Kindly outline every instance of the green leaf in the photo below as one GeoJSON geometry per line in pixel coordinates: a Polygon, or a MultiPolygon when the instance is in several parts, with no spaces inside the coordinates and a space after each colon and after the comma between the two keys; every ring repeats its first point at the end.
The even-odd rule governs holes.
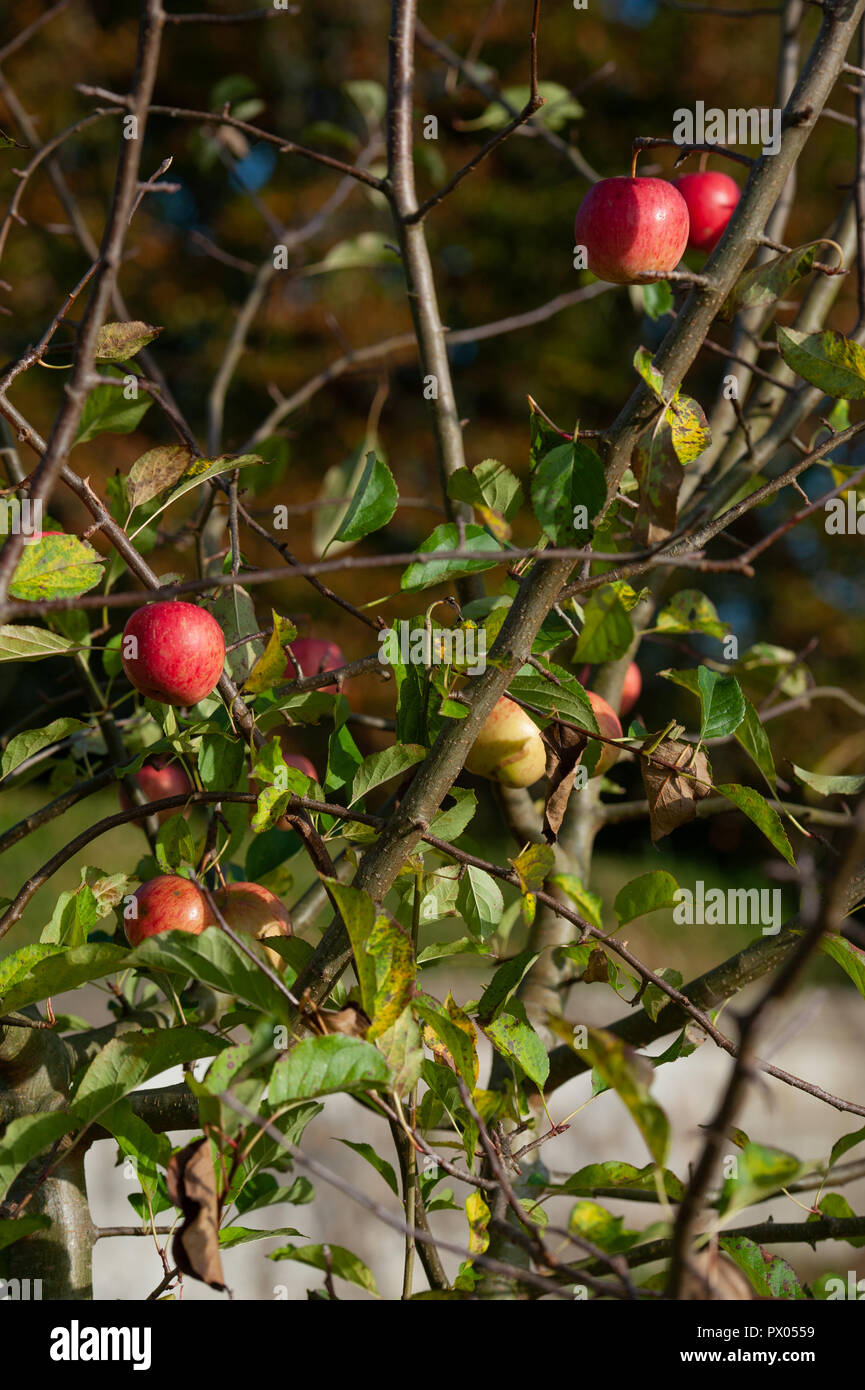
{"type": "Polygon", "coordinates": [[[614,903],[614,908],[620,925],[624,925],[637,918],[651,912],[675,906],[678,885],[674,877],[666,871],[652,871],[629,881],[618,893],[614,903]]]}
{"type": "MultiPolygon", "coordinates": [[[[571,120],[578,119],[585,114],[583,108],[566,87],[551,81],[543,81],[538,84],[538,93],[545,99],[545,103],[531,118],[531,124],[543,124],[552,130],[559,130],[571,120]]],[[[461,122],[461,130],[501,129],[513,119],[508,109],[498,100],[489,104],[482,114],[472,120],[461,122]]],[[[518,112],[524,110],[532,96],[528,84],[504,88],[501,95],[511,108],[518,112]]]]}
{"type": "Polygon", "coordinates": [[[696,590],[680,590],[669,602],[658,616],[656,630],[660,632],[677,633],[694,631],[717,637],[723,637],[729,632],[729,625],[720,620],[714,605],[704,594],[696,590]]]}
{"type": "Polygon", "coordinates": [[[274,1260],[289,1260],[308,1265],[323,1272],[328,1272],[360,1287],[373,1294],[378,1293],[374,1277],[366,1265],[350,1251],[341,1246],[320,1244],[301,1247],[287,1247],[274,1252],[268,1257],[274,1260]]]}
{"type": "Polygon", "coordinates": [[[805,277],[812,269],[820,244],[812,242],[766,261],[743,274],[727,297],[718,315],[723,321],[731,321],[741,309],[759,307],[771,303],[780,298],[798,281],[805,277]]]}
{"type": "MultiPolygon", "coordinates": [[[[668,994],[653,982],[649,982],[643,993],[642,1001],[644,1009],[653,1022],[656,1022],[663,1009],[671,1002],[668,994]]],[[[671,968],[665,968],[658,970],[656,967],[655,973],[666,982],[678,990],[684,981],[681,972],[671,968]]],[[[658,1065],[663,1061],[674,1060],[665,1056],[661,1058],[653,1058],[653,1064],[658,1065]]],[[[676,1060],[679,1056],[687,1055],[680,1044],[676,1049],[676,1060]]]]}
{"type": "Polygon", "coordinates": [[[665,316],[673,310],[673,297],[670,285],[665,281],[657,281],[642,286],[642,294],[644,311],[653,321],[665,316]]]}
{"type": "Polygon", "coordinates": [[[838,794],[844,796],[855,796],[865,788],[865,776],[857,775],[843,775],[829,776],[810,772],[792,763],[793,772],[797,780],[823,796],[838,794]]]}
{"type": "Polygon", "coordinates": [[[392,1165],[382,1158],[369,1143],[341,1139],[337,1141],[351,1149],[365,1159],[379,1174],[398,1198],[399,1196],[399,1183],[392,1165]]]}
{"type": "Polygon", "coordinates": [[[43,749],[59,742],[75,731],[86,728],[86,724],[76,718],[64,717],[53,721],[43,728],[27,730],[13,737],[6,746],[0,761],[0,772],[5,778],[26,760],[43,749]]]}
{"type": "Polygon", "coordinates": [[[802,378],[832,398],[861,399],[865,396],[865,350],[857,343],[833,330],[810,334],[778,325],[775,330],[782,358],[789,367],[802,378]]]}
{"type": "Polygon", "coordinates": [[[599,730],[588,695],[573,674],[554,664],[541,660],[542,666],[558,678],[561,684],[557,686],[536,669],[524,667],[508,686],[508,693],[515,698],[552,716],[568,720],[588,732],[597,734],[599,730]]]}
{"type": "Polygon", "coordinates": [[[348,509],[336,534],[335,539],[344,543],[356,541],[386,525],[395,513],[399,496],[397,486],[387,465],[370,452],[367,456],[365,467],[348,509]]]}
{"type": "Polygon", "coordinates": [[[168,874],[174,873],[185,865],[190,865],[195,861],[196,847],[189,825],[183,814],[179,813],[169,817],[159,828],[155,848],[155,856],[161,872],[168,874]]]}
{"type": "MultiPolygon", "coordinates": [[[[656,1181],[657,1167],[651,1163],[640,1169],[623,1161],[608,1161],[585,1166],[570,1176],[564,1184],[554,1184],[549,1190],[577,1195],[583,1193],[590,1194],[599,1189],[621,1187],[656,1192],[656,1181]]],[[[674,1200],[679,1201],[684,1195],[684,1184],[669,1170],[665,1168],[663,1176],[665,1193],[674,1200]]]]}
{"type": "Polygon", "coordinates": [[[72,535],[48,535],[35,542],[25,545],[9,587],[10,594],[16,598],[29,601],[52,599],[73,598],[90,590],[102,580],[104,560],[92,546],[72,535]]]}
{"type": "MultiPolygon", "coordinates": [[[[752,703],[745,697],[745,718],[735,731],[735,738],[752,759],[773,791],[777,794],[777,781],[774,761],[769,740],[758,714],[752,703]]],[[[865,786],[865,777],[861,781],[865,786]]]]}
{"type": "Polygon", "coordinates": [[[635,354],[633,361],[634,367],[643,380],[657,396],[660,401],[665,401],[665,394],[663,376],[659,369],[653,365],[653,354],[641,346],[635,354]]]}
{"type": "Polygon", "coordinates": [[[159,1187],[159,1168],[165,1168],[170,1158],[172,1146],[167,1135],[154,1133],[144,1121],[133,1110],[130,1101],[121,1098],[102,1112],[99,1117],[100,1128],[105,1129],[115,1137],[123,1154],[134,1159],[137,1177],[143,1192],[153,1199],[159,1187]]]}
{"type": "Polygon", "coordinates": [[[697,672],[702,710],[702,721],[700,733],[701,742],[708,739],[725,737],[738,728],[745,716],[745,701],[737,680],[734,676],[723,676],[702,664],[697,672]]]}
{"type": "Polygon", "coordinates": [[[655,1162],[663,1167],[669,1148],[670,1138],[669,1123],[663,1110],[651,1096],[650,1089],[654,1076],[653,1064],[606,1030],[588,1028],[586,1048],[576,1048],[571,1026],[562,1023],[557,1031],[577,1055],[588,1060],[605,1086],[615,1090],[627,1108],[644,1139],[655,1162]]]}
{"type": "Polygon", "coordinates": [[[228,1044],[216,1035],[191,1027],[178,1027],[150,1033],[127,1033],[109,1040],[84,1071],[70,1105],[70,1112],[80,1123],[90,1123],[145,1081],[175,1065],[210,1056],[223,1050],[228,1044]]]}
{"type": "MultiPolygon", "coordinates": [[[[810,1222],[818,1221],[822,1218],[841,1220],[855,1219],[856,1215],[846,1198],[840,1193],[826,1193],[817,1204],[817,1212],[812,1212],[806,1219],[810,1222]]],[[[865,1236],[846,1236],[844,1241],[855,1248],[862,1248],[865,1244],[865,1236]]]]}
{"type": "Polygon", "coordinates": [[[719,1241],[721,1248],[746,1276],[759,1296],[775,1299],[800,1300],[806,1297],[795,1271],[781,1256],[773,1254],[755,1242],[744,1236],[722,1236],[719,1241]]]}
{"type": "MultiPolygon", "coordinates": [[[[483,571],[494,567],[494,561],[479,559],[461,559],[439,560],[432,559],[425,561],[414,561],[402,574],[400,587],[403,592],[419,591],[444,582],[455,577],[483,571]]],[[[483,527],[470,523],[465,526],[465,539],[462,543],[456,523],[446,523],[437,527],[418,549],[418,555],[433,556],[439,551],[456,551],[465,550],[501,554],[501,546],[483,527]]]]}
{"type": "Polygon", "coordinates": [[[497,1014],[511,998],[528,971],[539,957],[541,952],[526,950],[499,966],[484,991],[478,1004],[477,1015],[479,1022],[484,1026],[493,1020],[497,1014]]]}
{"type": "Polygon", "coordinates": [[[396,1023],[411,1000],[414,991],[415,969],[414,949],[410,935],[396,922],[383,913],[376,920],[363,949],[375,962],[376,983],[372,1014],[372,1022],[367,1034],[368,1040],[372,1042],[396,1023]]]}
{"type": "Polygon", "coordinates": [[[89,394],[85,402],[75,439],[74,444],[85,443],[104,433],[128,434],[135,430],[152,403],[151,398],[146,392],[137,392],[127,398],[128,387],[123,384],[123,379],[118,373],[118,387],[101,385],[94,388],[89,394]]]}
{"type": "Polygon", "coordinates": [[[459,883],[456,902],[457,909],[472,936],[482,941],[494,934],[501,919],[504,908],[503,897],[497,883],[487,872],[469,864],[459,883]]]}
{"type": "Polygon", "coordinates": [[[575,905],[580,915],[591,925],[599,930],[603,930],[603,903],[601,898],[584,887],[580,879],[573,875],[567,874],[556,874],[550,881],[554,885],[562,889],[575,905]]]}
{"type": "Polygon", "coordinates": [[[501,1009],[493,1020],[484,1025],[484,1031],[499,1052],[517,1062],[524,1072],[542,1089],[549,1074],[549,1058],[543,1043],[529,1022],[523,1005],[517,998],[511,998],[507,1006],[501,1009]]]}
{"type": "Polygon", "coordinates": [[[599,1248],[610,1254],[626,1251],[645,1239],[641,1231],[624,1229],[624,1217],[614,1215],[594,1201],[585,1200],[578,1203],[570,1212],[567,1229],[574,1235],[590,1241],[599,1248]]]}
{"type": "Polygon", "coordinates": [[[584,606],[584,622],[574,653],[575,661],[597,664],[618,659],[627,651],[634,638],[633,624],[625,608],[617,585],[609,584],[601,587],[593,592],[584,606]]]}
{"type": "Polygon", "coordinates": [[[833,1166],[844,1154],[857,1145],[865,1141],[865,1127],[859,1130],[838,1139],[833,1146],[829,1161],[829,1167],[833,1166]]]}
{"type": "Polygon", "coordinates": [[[365,891],[326,877],[322,882],[334,900],[349,937],[361,991],[361,1002],[370,1019],[374,1013],[377,982],[375,963],[367,953],[366,946],[375,924],[376,910],[372,899],[365,891]]]}
{"type": "Polygon", "coordinates": [[[46,1215],[37,1215],[29,1216],[25,1215],[14,1219],[0,1219],[0,1250],[30,1235],[39,1230],[43,1230],[51,1227],[52,1222],[50,1217],[46,1215]]]}
{"type": "Polygon", "coordinates": [[[455,805],[436,813],[430,825],[430,832],[440,839],[453,843],[458,839],[473,818],[477,808],[477,799],[475,793],[469,789],[455,786],[450,789],[449,796],[454,799],[455,805]]]}
{"type": "Polygon", "coordinates": [[[148,939],[126,958],[127,963],[189,977],[224,993],[232,995],[280,1019],[286,1017],[290,1004],[289,1000],[270,978],[217,927],[210,927],[195,937],[181,931],[170,931],[148,939]]]}
{"type": "Polygon", "coordinates": [[[371,79],[354,79],[341,84],[340,90],[354,103],[368,124],[379,124],[384,118],[387,107],[387,98],[385,90],[381,84],[371,79]]]}
{"type": "Polygon", "coordinates": [[[865,953],[845,938],[838,935],[829,935],[821,938],[819,945],[820,951],[835,961],[845,972],[853,982],[860,993],[865,997],[865,953]]]}
{"type": "Polygon", "coordinates": [[[133,357],[156,338],[163,330],[159,327],[155,327],[139,321],[130,322],[111,322],[103,324],[98,333],[94,354],[94,362],[124,362],[133,357]]]}
{"type": "Polygon", "coordinates": [[[489,458],[482,461],[472,469],[464,467],[458,469],[448,478],[447,491],[451,498],[468,503],[483,513],[490,512],[506,521],[512,520],[523,501],[523,491],[519,480],[505,465],[494,459],[489,458]]]}
{"type": "Polygon", "coordinates": [[[77,1127],[75,1119],[64,1112],[54,1112],[30,1114],[11,1120],[6,1127],[0,1140],[0,1202],[4,1199],[9,1189],[20,1171],[33,1159],[39,1156],[57,1140],[77,1127]]]}
{"type": "Polygon", "coordinates": [[[271,1105],[282,1105],[290,1101],[307,1099],[340,1092],[361,1092],[366,1090],[389,1088],[390,1074],[384,1058],[372,1044],[360,1038],[334,1034],[303,1040],[277,1063],[271,1072],[268,1094],[271,1105]]]}
{"type": "Polygon", "coordinates": [[[130,959],[129,949],[103,943],[93,943],[64,950],[53,947],[27,947],[21,952],[3,962],[0,968],[0,995],[4,1012],[14,1012],[52,996],[74,990],[82,984],[109,974],[124,967],[130,959]],[[37,958],[27,955],[26,968],[22,971],[15,968],[16,959],[35,950],[46,953],[37,958]],[[3,981],[11,961],[14,974],[8,984],[3,981]]]}
{"type": "Polygon", "coordinates": [[[606,484],[602,462],[597,454],[586,445],[577,442],[560,444],[545,453],[531,475],[531,499],[534,513],[546,535],[555,543],[564,546],[584,543],[591,536],[591,523],[603,507],[606,497],[606,484]],[[574,509],[585,507],[585,526],[581,525],[574,509]]]}
{"type": "Polygon", "coordinates": [[[282,1227],[267,1229],[255,1229],[232,1225],[223,1227],[219,1231],[219,1244],[221,1248],[230,1248],[256,1241],[272,1238],[303,1238],[303,1234],[294,1228],[282,1227]]]}
{"type": "Polygon", "coordinates": [[[715,792],[724,796],[740,809],[760,830],[790,865],[796,867],[793,851],[779,816],[760,794],[753,789],[739,784],[715,785],[715,792]]]}
{"type": "Polygon", "coordinates": [[[2,625],[0,629],[0,662],[36,660],[59,655],[70,654],[81,649],[80,644],[48,630],[25,625],[2,625]]]}
{"type": "Polygon", "coordinates": [[[396,743],[390,747],[366,756],[353,777],[350,806],[354,805],[372,789],[393,779],[424,760],[428,750],[421,745],[396,743]]]}
{"type": "Polygon", "coordinates": [[[737,1169],[734,1175],[727,1177],[723,1185],[719,1210],[726,1215],[751,1205],[756,1201],[787,1186],[805,1171],[805,1166],[794,1156],[778,1149],[754,1143],[747,1143],[737,1157],[737,1169]]]}

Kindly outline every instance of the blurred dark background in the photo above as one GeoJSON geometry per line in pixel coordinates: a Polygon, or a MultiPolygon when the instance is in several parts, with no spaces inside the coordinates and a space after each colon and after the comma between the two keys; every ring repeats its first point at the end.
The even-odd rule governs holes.
{"type": "MultiPolygon", "coordinates": [[[[206,437],[206,399],[239,310],[262,263],[272,260],[277,227],[303,227],[338,186],[340,175],[246,137],[154,115],[147,130],[142,169],[150,176],[170,154],[177,192],[147,197],[131,228],[120,284],[132,316],[163,326],[154,354],[199,439],[206,437]]],[[[635,134],[669,135],[678,106],[773,106],[778,17],[729,18],[660,7],[650,0],[592,4],[582,12],[559,0],[544,4],[539,47],[541,77],[570,92],[584,114],[551,118],[557,136],[601,176],[627,173],[635,134]]],[[[378,97],[374,88],[346,90],[343,83],[385,83],[388,5],[319,0],[265,22],[167,28],[156,100],[202,110],[230,109],[264,128],[352,161],[367,143],[378,97]]],[[[537,307],[585,281],[572,267],[572,219],[588,184],[563,151],[528,133],[511,138],[426,221],[444,323],[464,330],[537,307]]],[[[644,317],[638,296],[615,287],[530,329],[454,347],[452,362],[469,463],[496,456],[524,478],[528,474],[528,393],[562,426],[604,427],[634,387],[633,352],[664,329],[644,317]]],[[[227,396],[222,451],[238,452],[275,406],[345,351],[405,332],[411,324],[396,262],[321,271],[331,249],[366,234],[393,236],[382,197],[358,185],[270,283],[227,396]]],[[[363,444],[373,406],[381,446],[408,504],[368,548],[410,550],[441,520],[433,445],[414,355],[401,349],[369,370],[354,370],[319,391],[278,426],[268,487],[246,500],[262,510],[316,500],[325,476],[363,444]]],[[[757,580],[701,575],[701,585],[746,647],[759,640],[803,652],[815,680],[865,697],[861,610],[861,538],[826,538],[821,514],[764,555],[757,580]]],[[[96,102],[76,92],[75,82],[126,92],[135,55],[138,6],[130,0],[77,0],[2,64],[5,78],[45,139],[86,115],[96,102]]],[[[2,261],[2,357],[10,361],[38,336],[88,264],[44,170],[29,183],[2,261]]],[[[415,123],[420,197],[448,178],[490,133],[486,100],[419,44],[415,123]],[[438,116],[439,139],[422,140],[423,116],[438,116]]],[[[494,87],[518,88],[527,82],[530,0],[427,0],[422,21],[494,87]]],[[[793,245],[823,234],[837,214],[854,169],[855,133],[839,121],[825,118],[807,144],[787,239],[793,245]]],[[[835,772],[865,768],[862,714],[832,699],[771,724],[775,758],[835,772]]],[[[107,118],[61,145],[58,158],[92,234],[99,239],[114,175],[118,122],[107,118]]],[[[311,630],[339,641],[349,659],[374,650],[371,633],[289,577],[254,594],[262,622],[273,604],[311,630]]],[[[646,683],[638,711],[650,728],[677,714],[693,723],[694,702],[651,674],[720,651],[717,642],[649,638],[640,653],[646,683]]],[[[173,439],[166,419],[152,407],[136,434],[104,436],[75,450],[71,462],[99,488],[154,444],[173,439]]],[[[7,727],[69,679],[66,663],[0,664],[0,723],[7,727]]],[[[764,844],[740,817],[720,817],[680,836],[682,854],[741,853],[762,864],[764,844]]],[[[34,369],[14,384],[13,400],[45,435],[63,391],[63,372],[34,369]]],[[[338,576],[334,585],[361,605],[396,589],[397,569],[338,576]]],[[[600,848],[661,863],[639,822],[604,834],[600,848]]],[[[704,353],[688,378],[687,389],[710,409],[724,369],[722,360],[704,353]]],[[[7,0],[0,26],[0,49],[43,10],[37,0],[7,0]]],[[[355,709],[392,714],[392,688],[370,678],[349,691],[355,709]]],[[[156,570],[195,574],[193,549],[172,543],[151,553],[156,570]]],[[[1,150],[0,209],[7,207],[28,151],[1,150]]],[[[82,531],[89,521],[72,497],[58,490],[51,511],[67,529],[82,531]]],[[[311,513],[298,518],[286,538],[301,560],[314,555],[311,513]]],[[[848,331],[856,318],[853,275],[840,292],[830,325],[848,331]]],[[[748,541],[778,521],[790,501],[751,514],[738,533],[748,541]]],[[[725,779],[748,778],[739,754],[723,754],[718,766],[725,779]]],[[[272,563],[272,552],[247,535],[243,553],[251,564],[272,563]]],[[[800,28],[804,56],[820,22],[808,6],[800,28]]],[[[644,157],[645,171],[671,172],[672,150],[644,157]]],[[[0,93],[0,128],[19,139],[13,110],[0,93]]],[[[419,611],[418,600],[395,600],[386,610],[394,616],[419,611]]],[[[517,544],[537,539],[528,516],[514,530],[517,544]]],[[[854,99],[840,83],[833,104],[849,116],[854,99]]],[[[0,814],[5,825],[22,811],[10,792],[0,814]]],[[[687,573],[669,579],[665,594],[696,585],[687,573]]],[[[638,795],[634,767],[622,767],[618,778],[638,795]]],[[[357,739],[367,752],[379,736],[361,728],[357,739]]],[[[228,0],[210,5],[212,13],[236,10],[228,0]]],[[[799,431],[807,440],[820,423],[812,420],[799,431]]],[[[710,167],[742,170],[713,156],[710,167]]],[[[55,340],[71,343],[71,324],[55,340]]],[[[202,8],[175,0],[178,12],[202,8]]]]}

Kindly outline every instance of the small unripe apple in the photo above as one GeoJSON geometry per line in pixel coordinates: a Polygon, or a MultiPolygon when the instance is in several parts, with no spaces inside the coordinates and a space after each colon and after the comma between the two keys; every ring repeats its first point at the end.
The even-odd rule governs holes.
{"type": "Polygon", "coordinates": [[[546,751],[538,727],[527,713],[511,699],[504,696],[499,699],[477,737],[465,761],[465,768],[473,774],[491,779],[509,787],[528,787],[544,776],[546,765],[546,751]]]}
{"type": "Polygon", "coordinates": [[[221,677],[225,660],[225,644],[221,627],[210,613],[196,605],[178,601],[165,601],[147,605],[134,612],[125,626],[121,643],[122,664],[129,681],[146,697],[174,706],[194,705],[212,691],[221,677]]]}
{"type": "MultiPolygon", "coordinates": [[[[215,895],[214,901],[228,925],[237,933],[246,935],[262,942],[272,937],[287,937],[292,935],[292,925],[290,915],[275,894],[263,886],[253,882],[233,882],[215,895]]],[[[277,952],[265,947],[265,952],[273,968],[282,971],[286,962],[277,952]]]]}
{"type": "Polygon", "coordinates": [[[736,182],[726,173],[713,171],[701,171],[682,175],[673,181],[688,207],[690,227],[688,246],[695,250],[707,252],[713,249],[725,230],[739,200],[740,190],[736,182]]]}
{"type": "MultiPolygon", "coordinates": [[[[337,669],[345,664],[345,658],[339,646],[328,640],[316,638],[297,638],[289,646],[288,650],[293,656],[299,667],[303,677],[314,676],[328,671],[337,669]]],[[[297,679],[297,671],[290,657],[287,657],[285,679],[289,681],[297,679]]],[[[337,690],[337,686],[333,684],[318,688],[332,692],[337,690]]]]}
{"type": "Polygon", "coordinates": [[[124,918],[124,927],[129,944],[135,948],[145,938],[176,930],[194,934],[202,932],[212,921],[205,899],[196,885],[189,880],[177,875],[161,875],[141,885],[134,895],[137,905],[137,916],[124,918]]]}
{"type": "Polygon", "coordinates": [[[635,662],[631,662],[626,671],[623,684],[620,705],[620,712],[622,716],[627,715],[639,699],[642,689],[642,678],[640,669],[635,662]]]}
{"type": "MultiPolygon", "coordinates": [[[[142,765],[139,771],[134,775],[134,779],[149,801],[155,801],[166,797],[185,794],[192,790],[190,779],[181,764],[176,761],[170,762],[167,755],[158,755],[142,765]]],[[[157,813],[157,819],[161,823],[172,816],[181,812],[182,808],[167,809],[157,813]]],[[[132,810],[132,804],[121,785],[120,790],[120,802],[122,810],[127,811],[132,810]]]]}
{"type": "Polygon", "coordinates": [[[649,282],[655,277],[648,272],[670,273],[678,264],[687,246],[689,227],[688,208],[679,190],[663,179],[644,177],[614,177],[594,184],[581,203],[575,221],[575,244],[586,247],[588,269],[601,280],[619,284],[649,282]]]}
{"type": "MultiPolygon", "coordinates": [[[[621,724],[615,712],[607,701],[594,691],[589,690],[585,691],[591,704],[600,733],[608,738],[621,738],[623,733],[621,724]]],[[[606,774],[618,759],[620,750],[614,746],[604,743],[591,777],[598,777],[606,774]]]]}

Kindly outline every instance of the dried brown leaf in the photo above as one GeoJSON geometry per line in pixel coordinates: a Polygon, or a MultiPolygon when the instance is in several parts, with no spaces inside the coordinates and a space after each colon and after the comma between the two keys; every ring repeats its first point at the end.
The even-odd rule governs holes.
{"type": "Polygon", "coordinates": [[[566,725],[554,723],[543,734],[546,746],[547,764],[546,769],[548,790],[544,813],[543,829],[547,842],[552,843],[556,840],[571,796],[578,766],[588,741],[585,735],[566,725]]]}
{"type": "Polygon", "coordinates": [[[648,800],[652,842],[656,842],[681,825],[695,819],[697,801],[710,794],[711,769],[705,753],[695,751],[693,745],[672,739],[664,739],[652,752],[653,761],[648,757],[641,757],[641,771],[648,800]]]}
{"type": "Polygon", "coordinates": [[[208,1139],[202,1138],[192,1143],[172,1157],[166,1169],[167,1189],[172,1202],[181,1209],[185,1220],[173,1239],[172,1251],[175,1262],[181,1272],[220,1290],[225,1290],[219,1243],[220,1202],[217,1194],[215,1174],[208,1139]]]}

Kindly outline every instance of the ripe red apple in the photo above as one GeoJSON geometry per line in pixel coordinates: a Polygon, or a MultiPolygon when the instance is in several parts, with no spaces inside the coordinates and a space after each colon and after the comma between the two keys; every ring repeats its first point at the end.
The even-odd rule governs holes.
{"type": "Polygon", "coordinates": [[[491,779],[509,787],[528,787],[544,776],[546,765],[546,751],[538,727],[527,713],[511,699],[504,696],[499,699],[477,737],[465,761],[465,768],[473,774],[491,779]]]}
{"type": "Polygon", "coordinates": [[[723,233],[739,200],[740,190],[736,182],[724,172],[701,171],[682,175],[673,181],[687,205],[690,223],[688,246],[695,250],[707,252],[712,250],[723,233]]]}
{"type": "MultiPolygon", "coordinates": [[[[292,925],[290,915],[276,896],[265,887],[253,882],[236,882],[214,895],[216,904],[229,926],[236,932],[262,941],[275,936],[287,937],[292,935],[292,925]]],[[[274,968],[281,971],[285,966],[285,961],[277,952],[265,947],[266,956],[274,968]]]]}
{"type": "MultiPolygon", "coordinates": [[[[328,640],[316,638],[297,638],[290,645],[288,649],[295,659],[303,677],[313,676],[345,665],[345,658],[339,646],[328,640]]],[[[297,672],[291,658],[287,657],[285,679],[289,681],[297,679],[297,672]]],[[[336,684],[319,687],[324,691],[334,692],[338,689],[336,684]]]]}
{"type": "MultiPolygon", "coordinates": [[[[623,733],[621,724],[615,712],[606,700],[595,692],[587,689],[586,693],[591,704],[600,733],[609,738],[621,738],[623,733]]],[[[603,744],[601,753],[590,777],[596,777],[604,775],[618,759],[620,750],[610,744],[603,744]]]]}
{"type": "MultiPolygon", "coordinates": [[[[141,769],[134,775],[134,779],[150,802],[166,797],[184,794],[192,790],[192,785],[186,772],[178,761],[170,762],[167,755],[158,755],[142,765],[141,769]]],[[[120,790],[120,803],[123,810],[128,811],[132,809],[132,804],[121,785],[120,790]]],[[[182,807],[175,810],[167,809],[156,814],[160,823],[180,812],[182,807]]]]}
{"type": "Polygon", "coordinates": [[[626,671],[623,684],[620,705],[620,713],[623,717],[628,714],[639,698],[642,690],[642,678],[640,669],[635,662],[631,662],[626,671]]]}
{"type": "Polygon", "coordinates": [[[139,609],[129,618],[124,630],[121,645],[121,657],[124,670],[131,683],[147,697],[174,706],[194,705],[212,691],[221,677],[225,660],[225,644],[221,628],[211,614],[197,605],[176,601],[155,602],[139,609]]]}
{"type": "Polygon", "coordinates": [[[640,283],[653,279],[646,272],[670,272],[677,266],[686,248],[689,229],[688,208],[679,190],[663,179],[644,177],[617,177],[597,182],[585,196],[578,210],[575,223],[575,244],[586,246],[588,267],[599,279],[616,284],[640,283]]]}
{"type": "Polygon", "coordinates": [[[161,875],[141,885],[134,895],[137,903],[137,916],[124,919],[124,929],[130,945],[135,947],[144,939],[167,931],[178,930],[193,934],[201,933],[212,921],[205,899],[197,886],[188,879],[175,875],[161,875]]]}

